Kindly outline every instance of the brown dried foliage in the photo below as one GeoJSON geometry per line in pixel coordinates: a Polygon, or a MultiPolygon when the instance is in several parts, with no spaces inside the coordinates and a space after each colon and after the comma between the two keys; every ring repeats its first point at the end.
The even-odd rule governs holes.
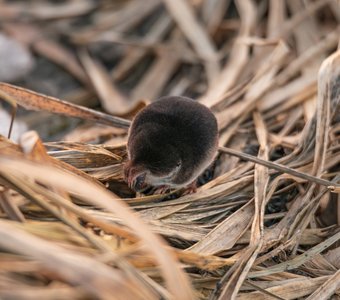
{"type": "Polygon", "coordinates": [[[0,299],[7,299],[212,299],[337,299],[340,295],[340,185],[339,181],[340,149],[340,53],[338,49],[340,10],[337,0],[297,1],[212,0],[200,1],[178,0],[124,1],[67,1],[57,4],[47,1],[0,2],[0,25],[3,30],[41,56],[62,67],[82,85],[67,102],[6,83],[0,83],[0,97],[14,107],[43,111],[79,118],[87,122],[65,135],[64,140],[44,143],[35,132],[25,133],[18,144],[0,136],[0,299]],[[220,132],[220,155],[195,194],[184,195],[177,190],[168,195],[135,195],[122,180],[122,167],[126,159],[125,146],[129,118],[150,101],[163,94],[194,95],[217,115],[220,132]],[[120,46],[124,51],[113,69],[104,66],[84,49],[104,43],[120,46]],[[134,75],[134,67],[145,66],[138,80],[126,94],[119,88],[123,79],[134,75]],[[91,98],[99,101],[106,114],[78,104],[92,106],[91,98]],[[67,35],[72,50],[53,37],[67,35]],[[74,25],[73,20],[86,20],[90,14],[92,24],[74,25]],[[132,35],[144,23],[143,35],[132,35]],[[40,22],[48,23],[48,30],[35,25],[40,22]],[[152,64],[145,63],[150,55],[155,56],[152,64]]]}

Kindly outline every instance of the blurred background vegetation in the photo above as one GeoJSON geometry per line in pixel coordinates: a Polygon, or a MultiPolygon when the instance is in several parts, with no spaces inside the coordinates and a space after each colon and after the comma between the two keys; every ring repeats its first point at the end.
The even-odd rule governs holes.
{"type": "Polygon", "coordinates": [[[120,0],[0,0],[0,83],[0,121],[0,299],[9,299],[226,299],[339,299],[340,295],[340,211],[339,184],[340,140],[339,111],[340,101],[339,0],[120,0]],[[220,144],[238,151],[239,157],[221,153],[215,162],[199,179],[200,187],[195,195],[183,195],[179,190],[168,195],[134,194],[123,181],[122,167],[126,158],[125,148],[128,120],[119,124],[117,117],[129,120],[142,108],[162,95],[184,95],[206,104],[215,114],[219,122],[220,144]],[[11,120],[12,107],[18,105],[11,140],[6,139],[11,120]],[[242,152],[257,157],[258,163],[251,162],[242,152]],[[271,161],[270,168],[262,167],[263,161],[271,161]],[[77,105],[71,107],[57,99],[77,105]],[[94,109],[102,114],[77,107],[94,109]]]}

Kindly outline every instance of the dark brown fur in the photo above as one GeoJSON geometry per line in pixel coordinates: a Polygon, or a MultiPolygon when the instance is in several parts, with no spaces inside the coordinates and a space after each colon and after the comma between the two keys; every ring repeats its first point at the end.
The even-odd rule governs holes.
{"type": "Polygon", "coordinates": [[[189,98],[181,97],[163,97],[145,108],[134,119],[130,129],[128,143],[129,163],[133,166],[142,166],[149,170],[154,176],[164,176],[174,169],[177,163],[181,161],[182,165],[177,175],[173,180],[173,185],[180,185],[187,182],[192,179],[193,173],[197,170],[209,159],[213,156],[212,152],[216,152],[217,146],[218,131],[216,118],[208,108],[189,98]]]}

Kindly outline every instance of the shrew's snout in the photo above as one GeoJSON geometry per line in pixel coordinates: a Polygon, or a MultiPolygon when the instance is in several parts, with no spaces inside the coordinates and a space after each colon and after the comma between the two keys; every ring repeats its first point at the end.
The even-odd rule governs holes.
{"type": "Polygon", "coordinates": [[[124,169],[124,174],[125,180],[130,188],[136,191],[140,191],[144,189],[147,185],[145,182],[146,177],[146,173],[143,167],[141,166],[136,166],[130,161],[129,161],[125,164],[124,169]]]}
{"type": "Polygon", "coordinates": [[[146,174],[144,173],[141,174],[132,179],[131,186],[132,189],[136,191],[140,191],[143,190],[146,186],[145,180],[146,174]]]}

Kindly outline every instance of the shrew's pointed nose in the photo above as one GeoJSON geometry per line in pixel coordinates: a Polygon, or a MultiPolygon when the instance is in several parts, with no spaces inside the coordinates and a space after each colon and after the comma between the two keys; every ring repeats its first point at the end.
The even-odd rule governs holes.
{"type": "Polygon", "coordinates": [[[143,173],[134,178],[131,185],[131,188],[136,191],[140,191],[146,187],[145,180],[146,175],[147,174],[143,173]]]}

